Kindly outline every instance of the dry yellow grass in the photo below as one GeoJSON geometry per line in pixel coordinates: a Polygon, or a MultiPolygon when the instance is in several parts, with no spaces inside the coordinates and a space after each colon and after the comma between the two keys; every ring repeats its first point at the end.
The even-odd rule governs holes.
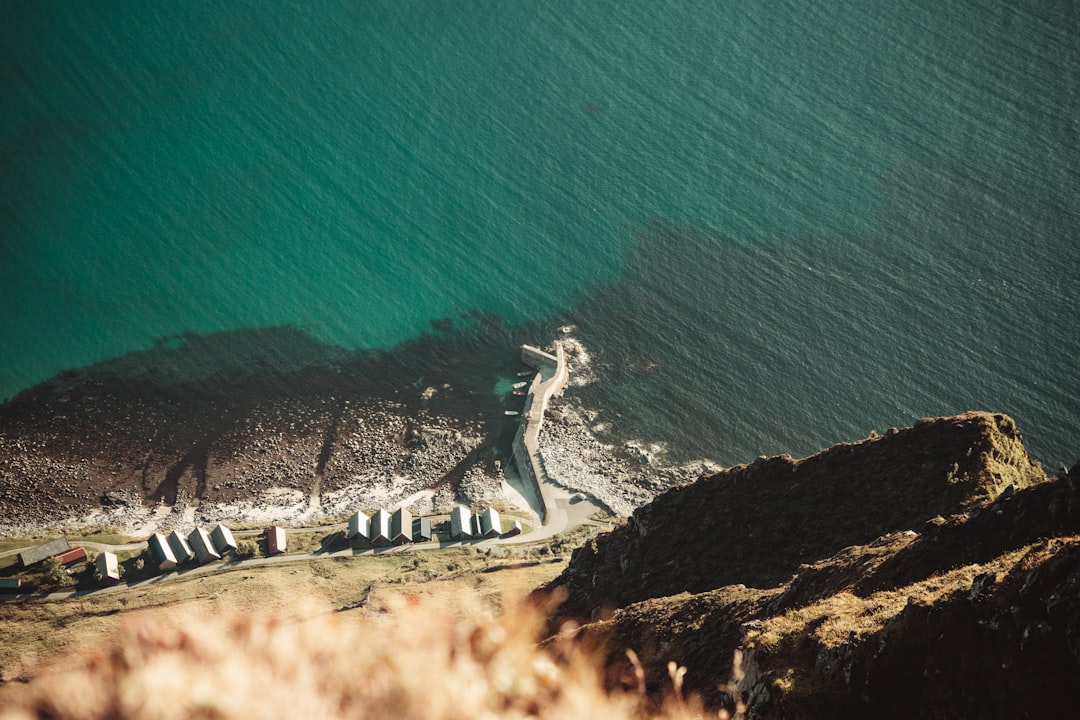
{"type": "MultiPolygon", "coordinates": [[[[380,603],[399,594],[414,595],[450,585],[474,588],[478,593],[494,597],[506,593],[523,596],[528,590],[556,576],[565,566],[565,562],[520,566],[512,559],[491,559],[470,548],[449,548],[441,550],[412,553],[395,553],[288,563],[215,572],[61,601],[2,602],[0,608],[0,682],[30,677],[60,654],[94,647],[102,638],[115,634],[123,625],[152,615],[165,624],[194,613],[201,616],[271,611],[289,613],[299,597],[311,597],[331,608],[353,607],[373,602],[380,603]],[[179,612],[159,613],[173,608],[179,612]]],[[[10,687],[0,684],[0,704],[10,687]]]]}
{"type": "Polygon", "coordinates": [[[760,662],[776,667],[791,666],[786,672],[773,674],[770,691],[777,697],[793,692],[808,698],[827,689],[819,684],[825,679],[814,659],[844,646],[879,634],[910,605],[932,606],[957,595],[967,596],[977,576],[990,573],[996,583],[1007,573],[1018,568],[1025,571],[1045,560],[1049,551],[1040,551],[1030,545],[1000,556],[989,563],[964,565],[895,590],[880,591],[863,598],[847,592],[840,592],[813,603],[764,620],[746,635],[744,647],[757,655],[760,662]]]}
{"type": "Polygon", "coordinates": [[[933,604],[947,594],[968,592],[975,577],[986,572],[995,572],[1000,567],[1011,567],[1030,553],[1030,548],[1026,547],[1002,556],[989,564],[973,564],[964,566],[897,590],[878,592],[864,598],[845,592],[836,593],[808,606],[797,608],[762,622],[759,629],[747,633],[747,645],[767,652],[774,651],[791,638],[797,636],[808,628],[814,628],[810,634],[820,647],[830,649],[849,641],[853,637],[861,637],[880,631],[885,624],[895,617],[910,603],[933,604]]]}

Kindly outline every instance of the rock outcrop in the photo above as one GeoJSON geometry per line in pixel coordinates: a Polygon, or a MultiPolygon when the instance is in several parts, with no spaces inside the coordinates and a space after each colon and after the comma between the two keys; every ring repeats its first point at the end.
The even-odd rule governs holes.
{"type": "Polygon", "coordinates": [[[746,703],[750,718],[874,717],[1049,717],[1076,706],[1075,680],[1080,671],[1080,465],[1049,480],[1027,456],[1013,422],[1005,416],[973,413],[921,422],[913,428],[830,449],[800,462],[781,457],[728,471],[664,493],[621,528],[582,548],[557,582],[569,592],[566,607],[554,620],[594,618],[577,631],[582,641],[605,648],[610,685],[633,687],[637,671],[624,652],[629,648],[639,656],[648,687],[658,692],[667,685],[669,661],[687,668],[684,687],[713,707],[746,703]]]}
{"type": "Polygon", "coordinates": [[[568,569],[551,585],[567,587],[569,594],[562,616],[586,620],[628,603],[685,592],[698,592],[738,583],[757,588],[772,588],[790,579],[802,564],[826,557],[849,545],[866,544],[889,532],[919,529],[931,517],[956,513],[984,498],[995,497],[1008,487],[1023,488],[1045,479],[1042,469],[1029,458],[1012,418],[984,413],[968,413],[960,416],[925,420],[909,428],[854,443],[841,444],[799,461],[784,455],[734,467],[668,491],[634,513],[625,526],[600,537],[576,552],[568,569]]]}

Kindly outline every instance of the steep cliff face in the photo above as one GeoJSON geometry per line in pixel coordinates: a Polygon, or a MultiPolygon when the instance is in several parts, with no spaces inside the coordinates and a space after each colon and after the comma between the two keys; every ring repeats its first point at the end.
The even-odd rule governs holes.
{"type": "Polygon", "coordinates": [[[627,688],[637,681],[624,649],[631,648],[640,656],[649,688],[664,689],[670,660],[688,668],[685,688],[701,694],[710,705],[724,705],[737,695],[749,703],[752,718],[884,717],[1046,717],[1079,700],[1074,679],[1080,675],[1080,464],[1066,475],[982,504],[948,519],[934,518],[918,532],[897,532],[805,566],[789,583],[766,591],[736,585],[633,603],[614,612],[610,619],[584,625],[579,635],[607,648],[608,683],[627,688]],[[742,667],[734,667],[738,651],[742,667]]]}
{"type": "Polygon", "coordinates": [[[577,550],[567,570],[551,584],[569,590],[561,616],[587,619],[633,602],[685,592],[697,593],[736,583],[756,588],[773,588],[790,579],[802,565],[831,555],[848,546],[866,544],[889,532],[918,529],[931,517],[956,513],[983,499],[995,497],[1007,488],[1020,489],[1046,479],[1040,467],[1029,458],[1013,421],[1005,415],[970,413],[958,416],[925,420],[912,427],[858,442],[838,445],[803,460],[780,456],[729,469],[667,492],[636,512],[626,525],[577,550]]]}
{"type": "Polygon", "coordinates": [[[1002,415],[973,414],[925,421],[882,438],[834,448],[797,463],[783,457],[735,469],[668,492],[635,515],[632,522],[578,552],[565,573],[553,583],[567,588],[573,614],[582,619],[602,608],[611,611],[579,628],[578,638],[606,650],[607,682],[613,687],[635,687],[642,669],[647,689],[659,695],[668,685],[669,662],[686,667],[685,687],[714,707],[745,703],[750,718],[883,717],[1050,717],[1075,708],[1080,699],[1074,680],[1080,676],[1080,465],[1049,480],[1027,456],[1012,421],[1002,415]],[[756,526],[752,537],[719,531],[714,515],[730,525],[738,510],[760,525],[783,517],[783,531],[756,526]],[[798,491],[811,482],[822,490],[818,496],[798,491]],[[640,670],[625,654],[629,648],[640,658],[640,670]]]}

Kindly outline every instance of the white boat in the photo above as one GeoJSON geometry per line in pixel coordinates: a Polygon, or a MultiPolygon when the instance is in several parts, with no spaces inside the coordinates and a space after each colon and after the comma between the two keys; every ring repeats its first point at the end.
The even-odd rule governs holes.
{"type": "Polygon", "coordinates": [[[520,415],[519,411],[508,410],[503,413],[507,416],[516,416],[520,415]]]}
{"type": "Polygon", "coordinates": [[[526,387],[528,383],[524,381],[520,381],[522,382],[515,383],[514,382],[513,387],[516,391],[518,389],[522,389],[526,387]]]}

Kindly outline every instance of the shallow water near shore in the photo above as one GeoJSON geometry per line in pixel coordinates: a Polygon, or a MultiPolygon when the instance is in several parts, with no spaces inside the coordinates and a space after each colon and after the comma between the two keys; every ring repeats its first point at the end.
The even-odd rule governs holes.
{"type": "Polygon", "coordinates": [[[1080,290],[1070,271],[1080,265],[1080,19],[1068,1],[1017,10],[987,1],[966,4],[798,3],[733,8],[704,2],[662,8],[646,2],[548,3],[544,7],[476,2],[431,6],[387,2],[258,6],[220,1],[123,7],[107,3],[13,3],[0,36],[0,71],[8,91],[0,121],[0,397],[9,398],[63,371],[108,372],[157,387],[250,373],[253,394],[309,366],[348,372],[365,351],[387,353],[364,368],[406,388],[437,367],[453,368],[456,384],[476,389],[463,413],[499,417],[519,342],[545,343],[567,322],[593,355],[597,380],[579,392],[622,437],[664,442],[676,461],[706,456],[727,465],[782,451],[797,455],[930,416],[983,408],[1014,415],[1034,456],[1054,468],[1080,457],[1080,290]]]}

